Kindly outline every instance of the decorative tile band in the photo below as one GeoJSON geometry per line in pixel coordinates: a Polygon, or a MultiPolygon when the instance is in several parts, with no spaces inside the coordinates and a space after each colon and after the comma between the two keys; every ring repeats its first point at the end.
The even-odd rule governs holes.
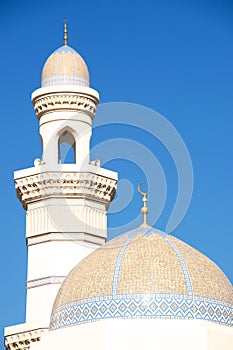
{"type": "Polygon", "coordinates": [[[54,75],[56,76],[52,76],[44,78],[41,83],[42,87],[53,85],[69,84],[74,85],[89,86],[89,81],[80,76],[72,75],[54,75]]]}
{"type": "Polygon", "coordinates": [[[91,301],[87,300],[83,300],[64,305],[56,310],[51,317],[50,329],[53,330],[83,323],[91,322],[104,319],[117,318],[121,318],[125,319],[132,318],[156,318],[179,319],[197,319],[215,322],[223,325],[233,326],[233,308],[231,304],[226,303],[216,300],[209,301],[204,298],[200,299],[195,297],[194,299],[184,295],[165,297],[155,293],[130,296],[122,295],[94,298],[91,301]]]}

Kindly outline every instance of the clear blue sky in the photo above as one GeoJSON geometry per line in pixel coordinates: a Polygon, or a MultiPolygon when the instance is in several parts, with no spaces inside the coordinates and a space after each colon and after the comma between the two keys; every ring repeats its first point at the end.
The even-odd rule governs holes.
{"type": "MultiPolygon", "coordinates": [[[[0,327],[24,322],[26,269],[27,255],[25,241],[25,213],[16,197],[13,180],[13,171],[32,166],[34,160],[41,152],[38,124],[30,99],[31,92],[40,86],[40,76],[42,67],[49,54],[62,44],[62,17],[69,18],[69,42],[87,61],[91,75],[91,85],[100,91],[102,102],[122,101],[140,104],[158,111],[174,125],[183,138],[190,153],[193,164],[195,181],[192,202],[184,219],[173,234],[203,252],[220,266],[232,282],[233,278],[232,262],[233,248],[232,222],[233,172],[233,2],[224,0],[148,1],[79,1],[75,0],[57,1],[9,1],[2,1],[0,6],[1,16],[1,135],[0,139],[1,189],[1,219],[0,272],[1,276],[0,327]]],[[[165,150],[158,142],[151,146],[143,133],[132,128],[105,126],[93,136],[93,145],[110,137],[135,137],[145,141],[145,146],[154,152],[162,165],[168,184],[168,193],[165,208],[156,226],[163,229],[168,213],[172,207],[177,189],[177,180],[174,166],[165,150]]],[[[135,165],[120,160],[111,162],[107,165],[120,173],[119,177],[127,179],[134,185],[142,180],[143,175],[135,165]]],[[[120,221],[124,223],[131,219],[141,206],[140,198],[136,193],[129,206],[117,216],[110,217],[111,227],[120,221]]]]}

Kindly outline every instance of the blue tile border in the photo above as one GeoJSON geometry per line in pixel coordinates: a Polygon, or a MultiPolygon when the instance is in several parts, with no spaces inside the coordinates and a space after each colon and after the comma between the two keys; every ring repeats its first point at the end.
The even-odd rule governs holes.
{"type": "Polygon", "coordinates": [[[210,302],[204,298],[202,300],[198,298],[193,298],[183,295],[176,296],[172,295],[164,297],[156,293],[145,293],[136,295],[118,295],[106,297],[92,298],[92,301],[85,300],[70,303],[55,310],[51,318],[50,330],[53,330],[79,324],[96,321],[101,319],[120,318],[124,319],[137,318],[193,319],[197,319],[210,321],[229,326],[233,326],[233,308],[231,304],[219,302],[217,299],[210,302]]]}

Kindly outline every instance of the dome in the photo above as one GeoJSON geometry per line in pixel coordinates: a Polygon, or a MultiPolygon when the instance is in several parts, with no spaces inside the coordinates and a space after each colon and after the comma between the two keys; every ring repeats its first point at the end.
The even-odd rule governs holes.
{"type": "Polygon", "coordinates": [[[85,62],[82,58],[74,49],[67,45],[64,45],[52,53],[47,60],[43,68],[42,75],[42,81],[41,83],[42,87],[54,85],[76,85],[89,86],[89,76],[88,69],[85,62]]]}
{"type": "Polygon", "coordinates": [[[54,330],[79,324],[110,318],[155,318],[198,319],[211,321],[227,325],[233,325],[233,293],[231,284],[225,275],[211,260],[195,249],[178,239],[154,228],[142,226],[112,240],[92,253],[78,264],[69,274],[61,286],[54,303],[51,317],[50,330],[54,330]]]}

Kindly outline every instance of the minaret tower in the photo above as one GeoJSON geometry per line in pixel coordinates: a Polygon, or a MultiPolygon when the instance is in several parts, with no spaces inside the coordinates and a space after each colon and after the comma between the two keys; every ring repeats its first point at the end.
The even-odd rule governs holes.
{"type": "Polygon", "coordinates": [[[5,328],[5,341],[7,349],[25,349],[30,347],[30,341],[39,340],[41,332],[48,328],[50,315],[54,300],[59,288],[65,277],[74,266],[94,250],[105,242],[107,233],[107,211],[115,193],[117,181],[117,173],[101,168],[98,160],[90,163],[90,139],[92,135],[92,122],[99,99],[99,95],[97,91],[89,87],[89,75],[87,67],[81,56],[68,45],[67,25],[65,21],[64,26],[64,45],[51,54],[43,67],[41,88],[34,91],[32,95],[32,101],[39,122],[43,151],[42,159],[35,158],[34,167],[14,172],[15,183],[17,194],[26,212],[26,241],[28,249],[28,266],[27,287],[26,324],[5,328]]]}

